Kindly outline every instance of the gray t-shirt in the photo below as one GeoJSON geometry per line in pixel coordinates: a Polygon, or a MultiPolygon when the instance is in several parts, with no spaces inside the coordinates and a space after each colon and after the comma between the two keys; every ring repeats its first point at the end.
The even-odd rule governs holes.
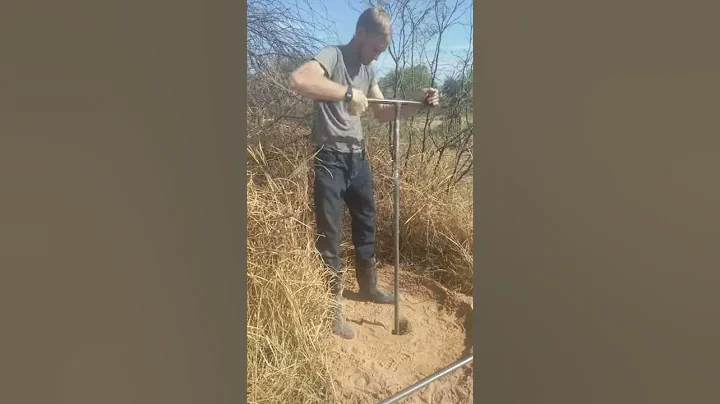
{"type": "MultiPolygon", "coordinates": [[[[341,152],[360,152],[364,149],[363,132],[359,116],[352,116],[348,114],[346,101],[335,102],[315,101],[315,121],[311,137],[316,146],[322,147],[341,152]]],[[[377,82],[373,65],[364,65],[351,54],[345,45],[327,46],[318,51],[314,58],[324,67],[328,79],[345,86],[353,85],[352,87],[361,91],[366,95],[371,87],[377,82]]]]}

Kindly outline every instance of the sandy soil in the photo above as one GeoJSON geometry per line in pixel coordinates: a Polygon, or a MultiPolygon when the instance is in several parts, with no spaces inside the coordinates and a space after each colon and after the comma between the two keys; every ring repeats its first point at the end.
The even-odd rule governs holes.
{"type": "MultiPolygon", "coordinates": [[[[386,398],[462,358],[472,353],[472,298],[449,292],[431,280],[401,271],[400,284],[400,314],[407,319],[410,327],[409,334],[394,336],[394,305],[383,305],[356,301],[357,286],[352,272],[346,275],[344,307],[347,319],[354,328],[356,335],[354,340],[345,340],[336,336],[330,367],[335,379],[335,402],[355,404],[377,403],[386,398]]],[[[446,404],[472,403],[472,363],[433,382],[428,386],[406,399],[401,403],[446,404]]],[[[393,291],[393,267],[387,266],[380,269],[379,284],[393,291]]]]}

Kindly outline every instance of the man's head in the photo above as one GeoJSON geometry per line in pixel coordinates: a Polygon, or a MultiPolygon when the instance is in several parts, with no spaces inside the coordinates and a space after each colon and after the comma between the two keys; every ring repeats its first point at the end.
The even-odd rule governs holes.
{"type": "Polygon", "coordinates": [[[391,20],[389,14],[382,8],[376,7],[365,10],[360,16],[357,22],[355,36],[354,40],[357,42],[361,63],[368,65],[377,59],[388,47],[392,34],[391,20]]]}

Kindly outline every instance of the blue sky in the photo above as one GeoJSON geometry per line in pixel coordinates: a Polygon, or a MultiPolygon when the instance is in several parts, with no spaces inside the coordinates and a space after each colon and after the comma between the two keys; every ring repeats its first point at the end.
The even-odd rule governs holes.
{"type": "MultiPolygon", "coordinates": [[[[347,43],[352,38],[359,13],[348,5],[346,0],[331,0],[327,1],[317,0],[310,3],[323,4],[329,15],[329,23],[334,26],[338,38],[327,38],[328,44],[347,43]]],[[[453,53],[461,55],[465,53],[470,44],[469,39],[471,32],[469,26],[457,25],[450,28],[444,33],[440,57],[439,76],[442,77],[451,71],[450,67],[456,59],[453,53]]],[[[376,63],[375,68],[379,75],[383,75],[394,67],[394,62],[386,50],[376,63]]],[[[470,10],[458,21],[469,25],[472,21],[472,10],[470,10]]],[[[364,8],[359,5],[354,8],[364,8]]]]}

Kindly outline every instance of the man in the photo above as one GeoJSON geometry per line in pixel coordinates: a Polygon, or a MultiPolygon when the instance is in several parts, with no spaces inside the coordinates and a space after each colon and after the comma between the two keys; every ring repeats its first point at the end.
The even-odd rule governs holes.
{"type": "MultiPolygon", "coordinates": [[[[388,14],[380,8],[370,8],[363,12],[358,20],[354,37],[347,45],[324,47],[309,61],[292,73],[290,79],[292,88],[300,94],[315,101],[315,124],[311,137],[318,150],[316,156],[314,194],[316,221],[320,236],[316,244],[325,264],[331,271],[330,287],[335,300],[332,328],[335,334],[348,339],[354,338],[354,332],[344,318],[340,305],[342,292],[341,249],[343,202],[347,205],[351,216],[352,239],[355,250],[356,277],[362,298],[379,303],[393,303],[394,295],[378,286],[375,259],[375,207],[372,176],[365,151],[360,115],[368,108],[367,98],[383,98],[372,63],[387,49],[391,38],[391,21],[388,14]]],[[[375,119],[382,122],[394,120],[394,107],[387,105],[372,104],[371,108],[375,119]]],[[[414,99],[435,107],[440,102],[436,89],[424,89],[416,92],[414,99]]],[[[423,106],[403,106],[401,118],[420,112],[423,106]]]]}

